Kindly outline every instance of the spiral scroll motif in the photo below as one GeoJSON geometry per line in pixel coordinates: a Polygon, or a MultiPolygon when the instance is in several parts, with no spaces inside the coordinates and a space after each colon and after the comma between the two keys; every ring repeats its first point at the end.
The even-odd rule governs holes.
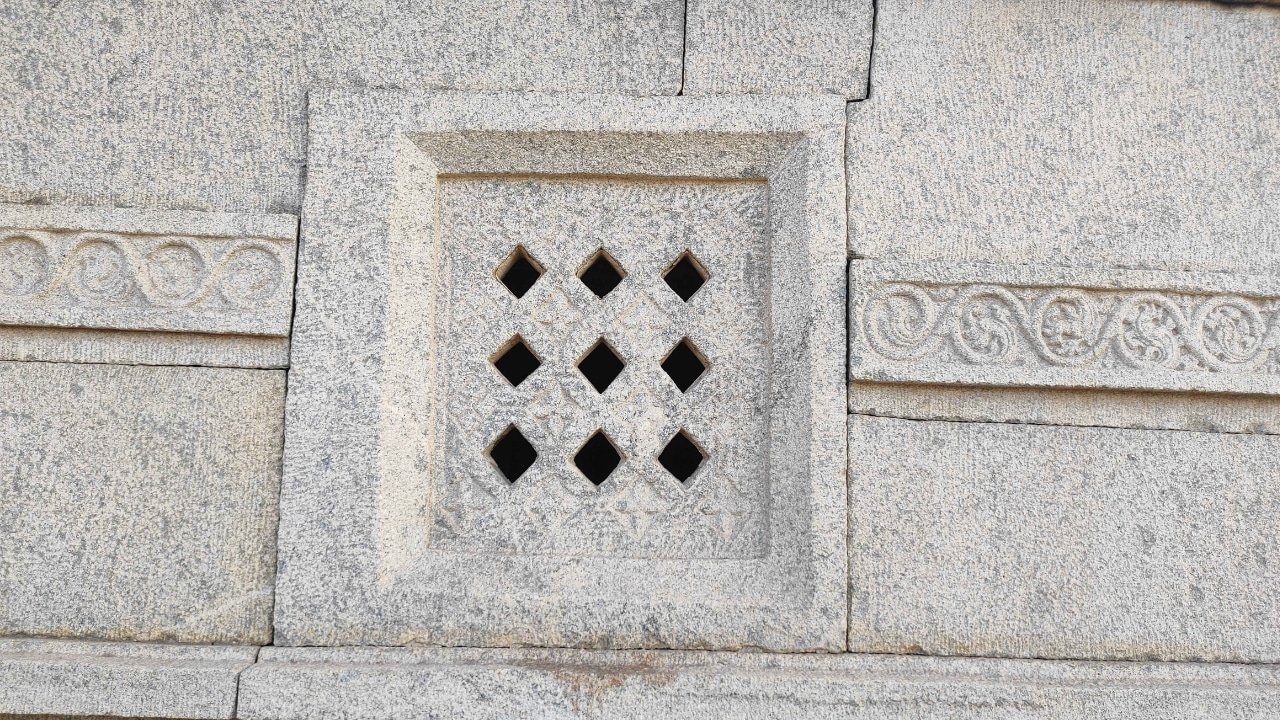
{"type": "Polygon", "coordinates": [[[33,238],[21,235],[13,235],[0,240],[0,295],[20,296],[32,294],[44,286],[49,274],[49,258],[44,246],[33,238]]]}
{"type": "Polygon", "coordinates": [[[134,285],[134,279],[131,264],[125,254],[114,242],[104,239],[93,239],[80,244],[72,253],[68,264],[67,287],[74,296],[87,303],[109,304],[125,300],[134,285]]]}
{"type": "Polygon", "coordinates": [[[977,365],[1008,363],[1026,366],[1083,367],[1097,362],[1140,370],[1219,372],[1280,372],[1275,352],[1280,343],[1280,298],[1260,300],[1241,297],[1194,295],[1176,292],[1095,290],[977,285],[925,285],[893,281],[874,291],[863,306],[862,322],[870,348],[882,356],[897,361],[920,361],[931,357],[977,365]]]}
{"type": "Polygon", "coordinates": [[[938,320],[937,305],[922,288],[906,284],[893,284],[885,287],[869,301],[864,317],[864,326],[867,339],[873,348],[882,355],[895,359],[912,359],[925,355],[936,347],[937,341],[933,336],[938,320]]]}

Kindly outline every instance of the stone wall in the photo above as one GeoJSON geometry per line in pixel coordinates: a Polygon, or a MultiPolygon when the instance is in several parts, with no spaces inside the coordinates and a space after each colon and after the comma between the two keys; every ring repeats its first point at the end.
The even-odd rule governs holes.
{"type": "Polygon", "coordinates": [[[1280,166],[1280,7],[1190,0],[649,0],[51,3],[0,2],[0,503],[0,717],[289,718],[573,717],[1054,718],[1280,718],[1280,166]]]}

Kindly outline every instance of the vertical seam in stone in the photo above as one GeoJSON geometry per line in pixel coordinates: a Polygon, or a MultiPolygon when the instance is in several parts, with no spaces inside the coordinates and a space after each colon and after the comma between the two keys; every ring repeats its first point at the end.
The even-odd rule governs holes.
{"type": "Polygon", "coordinates": [[[879,0],[872,0],[872,12],[871,38],[868,51],[867,76],[865,88],[865,92],[863,100],[869,100],[872,92],[872,82],[874,59],[875,55],[874,53],[877,35],[878,11],[879,0]]]}
{"type": "Polygon", "coordinates": [[[681,81],[677,96],[682,96],[684,93],[684,88],[686,83],[687,69],[688,22],[689,18],[689,4],[690,0],[684,0],[683,6],[682,27],[682,45],[681,68],[681,81]]]}

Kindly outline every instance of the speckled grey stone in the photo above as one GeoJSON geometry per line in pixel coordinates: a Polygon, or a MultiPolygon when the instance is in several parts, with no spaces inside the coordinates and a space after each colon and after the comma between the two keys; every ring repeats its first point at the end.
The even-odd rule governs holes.
{"type": "Polygon", "coordinates": [[[230,718],[234,716],[238,674],[254,662],[257,647],[229,646],[188,646],[58,640],[0,639],[0,718],[12,715],[158,717],[171,718],[230,718]]]}
{"type": "Polygon", "coordinates": [[[543,650],[288,649],[263,648],[259,663],[243,674],[237,716],[249,720],[307,720],[331,718],[350,720],[407,720],[417,718],[703,718],[903,720],[921,718],[944,720],[1047,720],[1107,718],[1117,720],[1236,718],[1280,718],[1280,670],[1264,666],[1152,663],[1101,663],[850,655],[777,655],[754,653],[634,652],[543,650]]]}
{"type": "Polygon", "coordinates": [[[621,647],[839,649],[844,622],[843,196],[840,161],[843,103],[839,98],[631,99],[617,97],[330,91],[313,97],[310,176],[303,232],[283,490],[276,644],[518,644],[621,647]],[[601,337],[626,366],[603,391],[592,386],[576,366],[601,337]],[[682,393],[660,365],[680,340],[692,342],[708,368],[682,393]],[[531,468],[509,477],[493,459],[498,440],[514,425],[538,453],[531,468]],[[592,481],[574,459],[597,429],[622,458],[609,476],[592,481]],[[664,446],[682,430],[704,458],[684,483],[660,463],[664,446]],[[685,302],[662,277],[687,250],[701,263],[705,284],[685,302]],[[579,277],[603,248],[626,278],[600,298],[579,277]],[[543,363],[516,387],[494,363],[518,339],[543,363]],[[500,281],[517,247],[543,272],[526,292],[512,292],[500,281]]]}
{"type": "Polygon", "coordinates": [[[287,364],[297,229],[295,216],[76,207],[0,205],[0,359],[140,363],[182,362],[192,364],[281,367],[287,364]]]}
{"type": "Polygon", "coordinates": [[[680,86],[683,4],[680,0],[517,0],[341,1],[180,0],[158,4],[98,0],[65,4],[4,0],[0,10],[0,200],[257,212],[296,212],[300,205],[306,162],[306,93],[316,87],[349,86],[676,94],[680,86]]]}
{"type": "Polygon", "coordinates": [[[0,507],[0,556],[5,560],[0,579],[0,633],[136,640],[261,643],[269,642],[285,377],[283,371],[6,362],[0,364],[0,484],[6,489],[0,507]]]}
{"type": "Polygon", "coordinates": [[[769,0],[689,0],[687,13],[684,94],[697,95],[753,93],[793,95],[830,92],[852,100],[866,98],[875,9],[872,0],[805,0],[801,2],[776,3],[769,0]]]}
{"type": "Polygon", "coordinates": [[[1280,273],[1280,78],[1280,9],[1157,0],[1062,2],[1055,0],[880,0],[878,7],[870,100],[849,106],[848,154],[851,248],[859,256],[1187,270],[1229,270],[1259,274],[1280,273]]]}
{"type": "Polygon", "coordinates": [[[1273,436],[920,421],[851,416],[850,421],[850,647],[851,651],[1000,656],[1267,662],[1280,661],[1280,546],[1276,539],[1280,503],[1275,466],[1280,440],[1273,436]]]}
{"type": "Polygon", "coordinates": [[[1269,277],[1214,273],[1194,273],[957,263],[854,260],[849,266],[850,379],[959,385],[1100,388],[1280,395],[1280,280],[1269,277]]]}
{"type": "Polygon", "coordinates": [[[1180,430],[1280,435],[1280,397],[1236,395],[1213,393],[1078,390],[1074,389],[953,386],[853,381],[849,388],[850,413],[910,419],[1112,427],[1117,428],[1180,430]]]}

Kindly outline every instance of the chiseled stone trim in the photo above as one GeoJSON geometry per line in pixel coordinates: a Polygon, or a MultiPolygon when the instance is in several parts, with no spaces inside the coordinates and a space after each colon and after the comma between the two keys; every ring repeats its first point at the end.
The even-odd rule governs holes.
{"type": "Polygon", "coordinates": [[[296,218],[289,216],[246,217],[191,212],[0,206],[0,324],[6,325],[166,331],[287,337],[291,312],[296,218]]]}
{"type": "Polygon", "coordinates": [[[855,261],[850,265],[850,380],[970,385],[1098,388],[1220,392],[1280,395],[1280,280],[1225,274],[1083,269],[1042,266],[855,261]]]}
{"type": "Polygon", "coordinates": [[[263,648],[259,662],[242,675],[237,716],[246,720],[296,720],[338,716],[377,720],[416,717],[494,718],[498,717],[578,718],[582,717],[849,718],[892,720],[927,717],[1037,720],[1110,717],[1198,720],[1214,717],[1275,717],[1280,701],[1280,669],[1263,666],[1151,663],[1105,663],[868,655],[781,655],[752,653],[364,648],[263,648]]]}
{"type": "Polygon", "coordinates": [[[29,715],[70,715],[221,719],[234,717],[238,674],[254,662],[258,649],[250,646],[193,646],[63,640],[0,639],[0,714],[29,715]]]}
{"type": "Polygon", "coordinates": [[[290,381],[274,638],[277,645],[385,644],[613,646],[839,650],[845,621],[843,384],[845,231],[841,156],[844,102],[837,97],[625,98],[604,96],[325,90],[311,94],[311,154],[290,381]],[[683,399],[659,363],[684,333],[729,382],[702,377],[683,399]],[[591,388],[573,362],[601,336],[631,362],[615,389],[591,388]],[[660,466],[659,450],[682,428],[705,450],[705,464],[687,487],[660,466]],[[593,427],[618,440],[619,471],[596,484],[575,462],[593,427]],[[485,451],[504,441],[506,426],[521,430],[544,466],[508,476],[485,451]],[[686,250],[708,265],[704,288],[686,305],[659,275],[686,250]],[[631,277],[602,297],[573,276],[602,245],[631,277]],[[524,339],[545,365],[518,388],[493,365],[512,338],[524,339]],[[502,264],[519,243],[545,273],[525,295],[504,287],[502,264]],[[769,245],[748,243],[767,184],[769,245]],[[621,394],[627,387],[678,399],[659,402],[621,394]],[[644,533],[646,526],[673,527],[674,542],[644,533]],[[529,175],[542,179],[462,180],[458,176],[529,175]],[[705,538],[751,532],[741,546],[705,538]],[[583,528],[557,537],[557,523],[583,528]],[[672,496],[668,518],[652,519],[672,496]],[[752,319],[768,317],[767,333],[752,319]]]}

